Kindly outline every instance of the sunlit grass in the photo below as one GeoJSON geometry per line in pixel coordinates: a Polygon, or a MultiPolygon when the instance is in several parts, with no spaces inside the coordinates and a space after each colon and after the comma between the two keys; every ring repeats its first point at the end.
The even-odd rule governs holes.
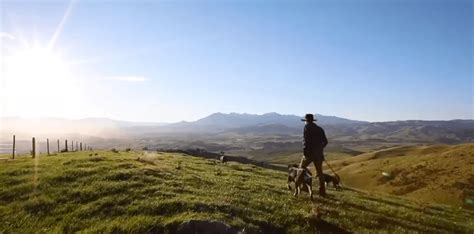
{"type": "Polygon", "coordinates": [[[472,219],[474,213],[447,206],[437,206],[421,207],[414,203],[392,197],[382,197],[350,191],[337,192],[329,189],[329,197],[325,199],[317,198],[313,204],[305,193],[295,199],[286,188],[286,173],[235,163],[222,164],[215,161],[177,154],[163,153],[145,154],[141,152],[115,153],[101,151],[66,153],[54,156],[40,156],[38,161],[36,191],[34,187],[34,161],[28,157],[0,162],[0,230],[7,232],[71,232],[75,231],[92,232],[159,232],[172,229],[182,222],[191,219],[223,221],[238,230],[242,228],[294,232],[310,232],[313,208],[320,206],[323,220],[341,228],[352,231],[382,230],[397,231],[452,232],[474,232],[474,225],[472,219]]]}

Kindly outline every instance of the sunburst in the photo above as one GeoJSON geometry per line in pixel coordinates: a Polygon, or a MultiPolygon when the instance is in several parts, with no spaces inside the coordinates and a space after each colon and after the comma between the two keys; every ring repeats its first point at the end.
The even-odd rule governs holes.
{"type": "Polygon", "coordinates": [[[65,59],[60,49],[56,47],[56,43],[63,29],[72,9],[75,1],[71,1],[66,10],[54,33],[48,42],[44,44],[14,35],[9,34],[10,38],[2,38],[10,42],[4,44],[1,57],[2,97],[2,103],[3,115],[11,114],[30,117],[51,116],[74,116],[80,108],[81,102],[80,82],[74,75],[70,68],[71,60],[65,59]]]}

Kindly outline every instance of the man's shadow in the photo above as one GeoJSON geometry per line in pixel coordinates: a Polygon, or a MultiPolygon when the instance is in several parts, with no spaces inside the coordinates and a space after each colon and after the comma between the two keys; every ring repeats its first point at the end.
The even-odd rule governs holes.
{"type": "Polygon", "coordinates": [[[317,220],[315,220],[310,223],[311,228],[314,232],[315,233],[345,233],[350,233],[350,232],[336,225],[330,223],[321,219],[317,220]]]}

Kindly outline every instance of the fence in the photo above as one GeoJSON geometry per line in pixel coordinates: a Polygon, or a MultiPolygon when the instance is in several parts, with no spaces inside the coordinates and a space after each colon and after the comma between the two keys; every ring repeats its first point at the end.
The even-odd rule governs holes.
{"type": "Polygon", "coordinates": [[[27,154],[34,158],[40,154],[44,153],[47,155],[69,152],[81,151],[92,150],[92,147],[82,142],[75,139],[67,140],[69,139],[57,139],[51,140],[48,138],[40,140],[34,137],[30,139],[22,139],[18,140],[14,134],[11,141],[9,142],[4,141],[0,142],[0,155],[11,155],[12,159],[21,154],[22,155],[27,154]],[[65,142],[62,148],[61,146],[61,142],[65,142]]]}

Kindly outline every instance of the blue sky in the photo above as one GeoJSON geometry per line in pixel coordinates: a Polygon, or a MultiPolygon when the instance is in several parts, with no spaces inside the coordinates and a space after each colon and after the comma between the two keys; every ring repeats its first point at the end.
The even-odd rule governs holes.
{"type": "Polygon", "coordinates": [[[25,92],[24,86],[11,85],[5,72],[4,89],[9,91],[2,104],[2,115],[27,117],[52,116],[72,118],[95,117],[106,117],[125,120],[167,122],[198,119],[214,112],[264,113],[275,112],[290,114],[319,113],[361,120],[378,121],[414,119],[474,119],[473,70],[473,1],[402,0],[392,1],[198,1],[88,1],[5,1],[1,0],[1,26],[2,58],[10,56],[23,47],[45,47],[61,56],[61,64],[66,64],[71,75],[62,87],[48,75],[30,92],[25,92]],[[29,109],[26,102],[16,102],[14,96],[19,94],[40,103],[50,103],[48,108],[29,109]],[[55,108],[55,102],[64,107],[55,108]]]}

